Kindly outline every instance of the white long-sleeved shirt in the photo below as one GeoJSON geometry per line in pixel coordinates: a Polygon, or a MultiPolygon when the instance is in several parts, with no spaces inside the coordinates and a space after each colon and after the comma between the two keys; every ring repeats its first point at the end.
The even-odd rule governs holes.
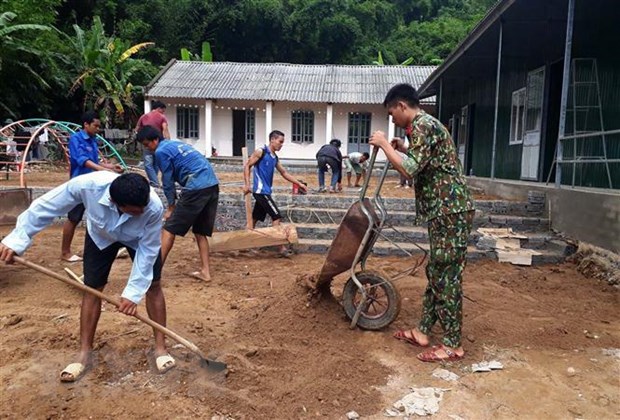
{"type": "Polygon", "coordinates": [[[1,242],[20,255],[31,246],[35,235],[53,222],[54,218],[64,215],[75,206],[81,203],[86,207],[85,213],[88,233],[99,249],[103,249],[117,241],[137,251],[127,284],[121,296],[138,304],[150,286],[153,278],[153,267],[161,247],[161,222],[163,215],[163,205],[156,193],[151,189],[149,202],[140,216],[133,216],[120,212],[110,198],[109,189],[111,183],[119,175],[106,171],[98,171],[74,178],[38,198],[18,217],[15,229],[1,242]]]}

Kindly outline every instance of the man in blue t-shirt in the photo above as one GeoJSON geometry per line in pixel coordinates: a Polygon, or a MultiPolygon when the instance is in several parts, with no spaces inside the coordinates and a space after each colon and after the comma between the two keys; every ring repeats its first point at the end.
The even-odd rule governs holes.
{"type": "MultiPolygon", "coordinates": [[[[81,175],[104,170],[119,173],[123,173],[122,165],[104,162],[100,162],[97,138],[101,123],[97,113],[91,110],[84,113],[81,119],[83,128],[77,131],[71,135],[68,142],[70,169],[70,177],[71,179],[81,175]]],[[[71,251],[71,246],[77,225],[81,222],[85,209],[83,204],[77,204],[68,214],[68,220],[64,223],[63,228],[61,251],[61,259],[68,262],[75,262],[83,260],[78,255],[74,255],[71,251]]]]}
{"type": "MultiPolygon", "coordinates": [[[[285,180],[297,185],[305,193],[307,189],[306,186],[289,174],[279,162],[276,152],[282,149],[285,139],[284,133],[275,129],[269,135],[269,144],[254,151],[244,166],[244,194],[248,194],[252,192],[255,199],[255,205],[252,214],[252,228],[254,228],[257,221],[264,221],[268,213],[272,220],[272,225],[276,226],[280,224],[281,214],[276,204],[271,196],[272,190],[274,170],[277,169],[285,180]],[[253,169],[253,187],[250,189],[250,169],[253,169]]],[[[288,255],[289,253],[284,245],[281,248],[282,255],[288,255]]]]}
{"type": "Polygon", "coordinates": [[[191,227],[196,239],[201,259],[201,270],[190,273],[191,276],[204,281],[210,281],[209,254],[209,246],[207,238],[212,235],[216,214],[219,195],[219,182],[207,158],[190,145],[177,140],[163,140],[161,132],[152,126],[144,126],[137,134],[137,140],[148,150],[154,153],[156,165],[161,170],[164,194],[168,203],[168,207],[164,215],[165,222],[162,234],[162,258],[163,264],[173,246],[176,235],[184,236],[191,227]],[[178,201],[176,197],[175,181],[182,187],[182,193],[178,201]]]}

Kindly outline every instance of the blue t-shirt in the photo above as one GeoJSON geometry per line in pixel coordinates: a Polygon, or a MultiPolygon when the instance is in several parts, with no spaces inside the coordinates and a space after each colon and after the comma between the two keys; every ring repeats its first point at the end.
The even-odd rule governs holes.
{"type": "Polygon", "coordinates": [[[219,182],[207,158],[190,145],[177,140],[165,140],[160,142],[155,152],[155,157],[156,163],[162,174],[162,181],[164,193],[169,205],[175,204],[175,182],[181,185],[183,189],[188,191],[204,189],[219,184],[219,182]]]}
{"type": "Polygon", "coordinates": [[[269,195],[272,193],[272,188],[274,171],[278,162],[278,156],[274,153],[272,154],[268,146],[263,146],[263,156],[253,167],[253,193],[269,195]]]}
{"type": "Polygon", "coordinates": [[[93,172],[93,169],[85,167],[85,163],[89,160],[96,164],[99,164],[99,157],[98,146],[96,136],[91,137],[82,129],[70,135],[68,144],[70,160],[70,178],[93,172]]]}

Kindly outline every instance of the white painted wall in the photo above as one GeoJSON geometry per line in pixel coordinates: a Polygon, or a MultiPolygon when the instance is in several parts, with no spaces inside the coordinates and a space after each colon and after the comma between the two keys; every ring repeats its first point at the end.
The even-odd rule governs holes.
{"type": "MultiPolygon", "coordinates": [[[[348,112],[372,112],[371,131],[382,130],[387,134],[389,130],[389,122],[386,110],[382,105],[365,105],[333,104],[331,136],[327,132],[327,104],[319,103],[274,102],[272,106],[272,114],[271,129],[284,132],[286,140],[283,148],[279,154],[281,158],[314,159],[319,148],[333,138],[341,139],[343,146],[341,150],[343,154],[347,154],[348,112]],[[297,144],[290,141],[292,126],[291,112],[300,109],[314,111],[315,116],[314,135],[314,144],[297,144]]],[[[212,128],[211,133],[205,133],[205,101],[167,98],[163,101],[167,104],[166,115],[169,121],[169,126],[172,138],[177,138],[176,107],[188,105],[196,106],[199,111],[200,138],[198,140],[178,139],[191,144],[199,150],[204,150],[206,142],[206,136],[210,135],[212,145],[217,149],[220,156],[232,156],[233,119],[232,121],[232,110],[254,109],[256,113],[256,143],[257,147],[267,142],[266,135],[266,114],[267,102],[260,101],[214,100],[212,108],[212,128]]],[[[379,159],[384,159],[384,155],[380,154],[379,159]]]]}

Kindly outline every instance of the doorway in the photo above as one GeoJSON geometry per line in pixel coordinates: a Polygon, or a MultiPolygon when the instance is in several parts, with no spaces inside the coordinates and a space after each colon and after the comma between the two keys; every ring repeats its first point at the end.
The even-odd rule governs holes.
{"type": "Polygon", "coordinates": [[[526,103],[524,127],[525,131],[523,139],[523,146],[521,164],[521,179],[537,181],[539,176],[539,163],[540,157],[544,95],[545,79],[545,66],[528,73],[526,87],[526,103]]]}
{"type": "Polygon", "coordinates": [[[242,148],[245,147],[245,133],[246,129],[245,124],[245,110],[234,110],[232,115],[233,119],[233,156],[242,156],[242,148]]]}

